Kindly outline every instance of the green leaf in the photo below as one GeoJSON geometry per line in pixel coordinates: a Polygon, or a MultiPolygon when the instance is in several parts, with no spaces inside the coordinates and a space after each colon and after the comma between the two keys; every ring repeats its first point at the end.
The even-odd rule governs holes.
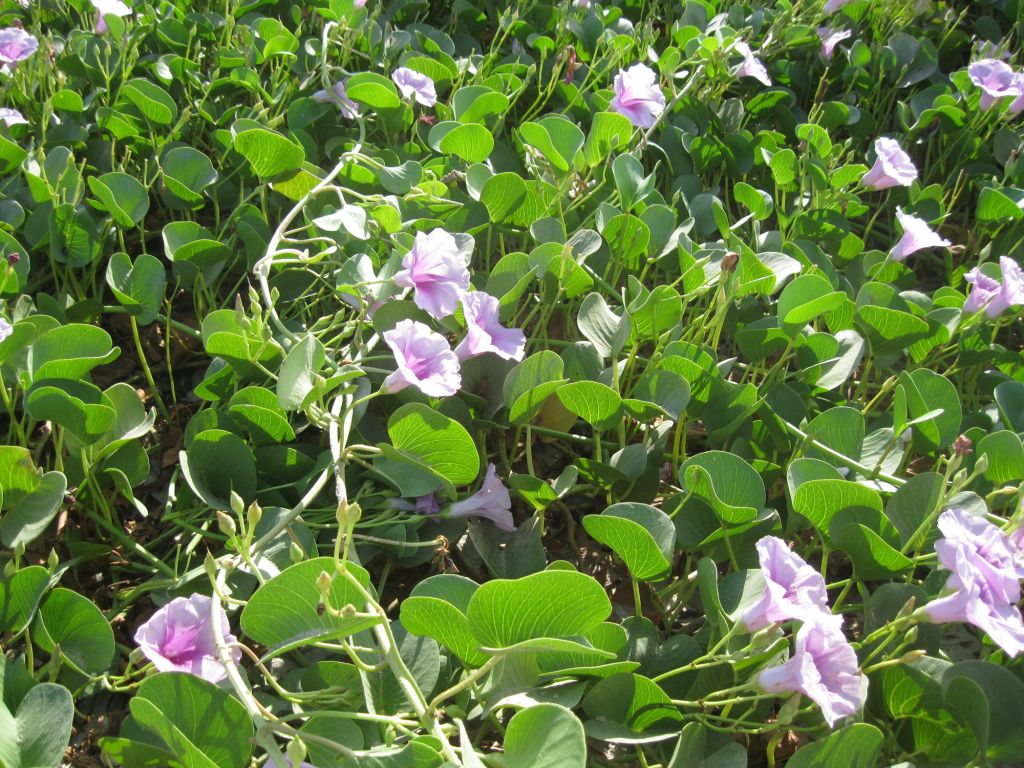
{"type": "Polygon", "coordinates": [[[557,396],[567,409],[590,424],[598,431],[609,429],[620,422],[622,411],[622,399],[614,390],[603,384],[591,381],[580,381],[564,384],[556,390],[557,396]]]}
{"type": "Polygon", "coordinates": [[[179,454],[182,471],[190,487],[207,505],[216,509],[229,510],[231,491],[237,492],[247,503],[255,498],[257,486],[257,474],[255,460],[251,451],[242,439],[233,433],[220,429],[207,429],[194,436],[187,449],[179,454]]]}
{"type": "Polygon", "coordinates": [[[611,505],[599,515],[589,515],[583,518],[583,526],[591,537],[609,547],[623,560],[635,580],[651,580],[665,574],[671,564],[675,545],[676,531],[671,519],[662,511],[646,504],[625,502],[611,505]]]}
{"type": "Polygon", "coordinates": [[[505,648],[530,639],[549,637],[569,637],[583,635],[607,618],[611,610],[611,604],[603,588],[589,575],[567,571],[545,571],[513,580],[499,579],[489,581],[476,590],[469,603],[467,613],[470,629],[480,645],[490,648],[505,648]]]}
{"type": "Polygon", "coordinates": [[[129,313],[136,316],[140,325],[147,325],[153,322],[162,306],[166,283],[166,275],[164,266],[157,258],[145,253],[140,253],[133,264],[127,253],[117,252],[112,255],[107,267],[106,281],[120,304],[127,309],[129,313]]]}
{"type": "Polygon", "coordinates": [[[875,768],[878,764],[883,742],[883,733],[873,725],[862,723],[854,723],[819,740],[813,742],[799,749],[786,764],[787,768],[836,768],[841,765],[845,768],[875,768]]]}
{"type": "Polygon", "coordinates": [[[39,632],[34,638],[43,650],[53,653],[58,645],[61,655],[80,671],[89,674],[97,675],[107,670],[114,658],[115,648],[113,631],[102,612],[91,600],[69,589],[57,588],[49,594],[39,610],[39,632]]]}
{"type": "Polygon", "coordinates": [[[401,604],[400,621],[409,632],[434,639],[449,649],[468,666],[479,666],[487,660],[487,656],[479,651],[479,644],[470,630],[467,615],[469,603],[479,586],[471,580],[455,574],[438,574],[419,582],[401,604]]]}
{"type": "Polygon", "coordinates": [[[592,168],[607,160],[616,150],[628,145],[634,131],[634,127],[627,117],[614,112],[598,112],[593,115],[590,129],[583,150],[583,154],[588,166],[592,168]]]}
{"type": "Polygon", "coordinates": [[[591,293],[582,301],[577,318],[577,324],[582,335],[595,346],[603,358],[618,356],[628,340],[630,332],[630,318],[625,315],[616,315],[608,306],[603,296],[598,293],[591,293]]]}
{"type": "Polygon", "coordinates": [[[480,470],[480,459],[473,439],[462,425],[421,403],[409,403],[396,410],[388,420],[388,432],[395,450],[420,462],[454,485],[467,485],[475,480],[480,470]]]}
{"type": "MultiPolygon", "coordinates": [[[[297,647],[357,633],[379,623],[380,619],[363,617],[344,618],[317,611],[320,594],[316,581],[321,573],[336,574],[333,558],[317,558],[293,565],[262,585],[252,596],[241,613],[240,622],[243,632],[256,642],[269,647],[268,656],[275,656],[297,647]]],[[[334,575],[331,588],[331,604],[336,610],[350,604],[362,611],[365,607],[365,601],[356,588],[340,575],[334,575]]],[[[350,563],[346,566],[364,588],[369,588],[369,577],[365,570],[350,563]]]]}
{"type": "Polygon", "coordinates": [[[662,720],[681,721],[682,717],[667,695],[656,683],[641,675],[627,673],[614,675],[599,681],[583,700],[582,707],[589,717],[623,724],[633,732],[640,733],[662,720]]]}
{"type": "Polygon", "coordinates": [[[365,105],[374,110],[390,110],[399,108],[402,102],[396,87],[390,79],[373,72],[362,72],[354,75],[345,82],[345,93],[351,100],[365,105]]]}
{"type": "Polygon", "coordinates": [[[160,125],[171,125],[177,116],[178,112],[174,101],[162,87],[141,77],[126,81],[121,87],[119,93],[119,100],[123,98],[135,106],[147,120],[160,125]]]}
{"type": "Polygon", "coordinates": [[[131,227],[141,222],[149,209],[149,200],[148,189],[132,176],[126,173],[112,172],[96,177],[89,176],[87,180],[91,191],[99,200],[93,207],[108,213],[120,227],[131,227]]]}
{"type": "Polygon", "coordinates": [[[175,672],[164,672],[145,679],[129,705],[133,717],[140,725],[158,735],[181,763],[190,768],[244,768],[249,765],[252,749],[251,742],[255,734],[252,718],[240,702],[225,691],[195,675],[175,672]]]}
{"type": "Polygon", "coordinates": [[[200,205],[203,201],[203,192],[218,180],[218,175],[208,155],[192,147],[186,146],[178,146],[168,151],[163,157],[160,163],[164,181],[169,191],[177,197],[188,203],[200,205]]]}
{"type": "Polygon", "coordinates": [[[754,519],[765,504],[766,498],[763,480],[754,468],[738,455],[720,451],[705,451],[690,458],[681,465],[678,475],[683,490],[706,502],[726,524],[740,524],[754,519]]]}
{"type": "Polygon", "coordinates": [[[232,127],[232,146],[240,154],[248,160],[257,176],[263,179],[273,178],[298,169],[302,165],[305,155],[302,145],[275,131],[270,130],[251,120],[237,120],[232,127]]]}
{"type": "Polygon", "coordinates": [[[489,157],[494,147],[494,138],[488,129],[477,123],[462,124],[452,121],[443,121],[432,127],[428,135],[428,142],[433,149],[447,155],[454,155],[470,163],[482,163],[489,157]]]}
{"type": "Polygon", "coordinates": [[[587,761],[587,750],[583,726],[571,710],[559,705],[550,703],[540,703],[517,712],[509,721],[504,740],[504,764],[506,768],[585,768],[587,761]]]}
{"type": "Polygon", "coordinates": [[[74,713],[74,707],[70,692],[61,685],[45,682],[33,686],[22,699],[17,709],[17,717],[13,716],[4,704],[0,702],[0,763],[7,768],[54,768],[62,763],[65,750],[70,740],[74,713]]]}

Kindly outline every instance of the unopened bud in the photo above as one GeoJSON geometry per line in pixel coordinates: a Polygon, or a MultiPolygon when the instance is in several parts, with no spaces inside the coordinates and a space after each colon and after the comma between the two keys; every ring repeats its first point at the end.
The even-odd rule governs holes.
{"type": "Polygon", "coordinates": [[[262,509],[257,502],[253,502],[249,507],[246,514],[247,524],[253,529],[258,525],[262,517],[262,509]]]}
{"type": "Polygon", "coordinates": [[[916,597],[911,596],[901,608],[896,618],[903,618],[909,616],[913,613],[916,603],[916,597]]]}
{"type": "Polygon", "coordinates": [[[233,537],[237,530],[235,522],[225,511],[217,510],[217,518],[219,530],[228,537],[233,537]]]}

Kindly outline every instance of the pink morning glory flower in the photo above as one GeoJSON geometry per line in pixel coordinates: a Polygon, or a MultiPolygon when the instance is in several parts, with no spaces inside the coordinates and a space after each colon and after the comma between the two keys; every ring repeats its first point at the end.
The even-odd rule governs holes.
{"type": "Polygon", "coordinates": [[[383,381],[382,391],[393,393],[412,385],[430,397],[444,397],[454,395],[462,384],[458,358],[451,349],[446,339],[422,323],[409,319],[401,321],[392,329],[382,335],[395,357],[398,368],[383,381]]]}
{"type": "Polygon", "coordinates": [[[940,516],[938,526],[944,537],[936,542],[935,549],[941,566],[951,572],[944,589],[948,593],[927,604],[920,612],[932,623],[967,622],[986,632],[1011,658],[1024,651],[1024,621],[1017,606],[1021,596],[1019,579],[1024,578],[1024,568],[1012,543],[1002,531],[981,517],[959,509],[950,509],[940,516]]]}
{"type": "Polygon", "coordinates": [[[328,103],[336,105],[344,118],[351,119],[355,119],[358,115],[359,111],[356,103],[347,97],[344,81],[337,81],[329,90],[319,90],[312,95],[313,100],[322,103],[328,103]]]}
{"type": "Polygon", "coordinates": [[[853,36],[851,30],[822,26],[817,29],[817,34],[822,43],[821,50],[821,56],[826,60],[831,60],[835,47],[841,42],[853,36]]]}
{"type": "Polygon", "coordinates": [[[634,126],[648,128],[653,126],[658,116],[664,111],[666,103],[665,97],[658,85],[656,73],[645,65],[638,62],[627,70],[622,70],[615,76],[613,85],[615,94],[610,103],[610,109],[628,118],[634,126]]]}
{"type": "Polygon", "coordinates": [[[521,360],[524,354],[526,339],[522,330],[507,328],[501,325],[499,318],[500,303],[498,299],[484,292],[471,290],[463,295],[462,302],[467,328],[466,336],[456,347],[455,352],[462,360],[490,352],[504,359],[521,360]]]}
{"type": "Polygon", "coordinates": [[[421,515],[432,515],[440,513],[440,506],[436,494],[433,492],[425,495],[416,497],[414,501],[410,501],[402,498],[394,498],[389,500],[389,508],[406,511],[411,511],[421,515]]]}
{"type": "Polygon", "coordinates": [[[744,613],[740,620],[750,632],[756,632],[773,624],[795,619],[807,622],[841,625],[842,619],[829,613],[828,597],[824,580],[818,571],[805,562],[800,556],[790,550],[786,542],[776,537],[766,535],[756,543],[761,571],[766,583],[762,597],[744,613]]]}
{"type": "Polygon", "coordinates": [[[1011,258],[1004,256],[999,259],[1002,282],[982,272],[977,266],[963,277],[973,287],[963,307],[965,312],[976,312],[983,308],[989,318],[995,318],[1011,307],[1024,304],[1024,275],[1019,264],[1011,258]]]}
{"type": "Polygon", "coordinates": [[[770,86],[772,83],[766,68],[762,62],[754,55],[748,44],[742,41],[738,41],[733,45],[733,49],[738,53],[743,56],[743,61],[735,70],[734,74],[741,76],[751,77],[761,82],[766,86],[770,86]]]}
{"type": "Polygon", "coordinates": [[[949,247],[951,242],[943,238],[929,226],[925,220],[903,212],[902,208],[897,207],[896,216],[903,230],[902,237],[889,252],[890,257],[896,261],[903,261],[907,256],[924,249],[939,247],[949,247]]]}
{"type": "Polygon", "coordinates": [[[896,140],[884,137],[876,139],[874,146],[877,158],[873,166],[862,178],[862,183],[870,189],[881,190],[896,186],[909,186],[918,177],[918,172],[910,157],[902,149],[896,140]]]}
{"type": "Polygon", "coordinates": [[[110,15],[118,17],[124,17],[132,14],[132,8],[120,0],[91,0],[92,4],[97,12],[97,22],[94,30],[96,34],[104,34],[108,31],[108,27],[106,23],[106,16],[110,15]]]}
{"type": "Polygon", "coordinates": [[[10,70],[15,69],[16,65],[36,53],[39,47],[38,39],[17,26],[0,29],[0,66],[5,66],[10,70]]]}
{"type": "Polygon", "coordinates": [[[799,692],[805,694],[819,706],[826,721],[832,728],[838,720],[860,711],[866,700],[866,681],[860,673],[855,652],[841,631],[834,624],[805,623],[797,633],[794,654],[783,664],[760,671],[757,680],[761,688],[770,693],[799,692]]]}
{"type": "Polygon", "coordinates": [[[396,273],[393,279],[398,286],[415,289],[414,303],[436,319],[441,319],[454,313],[459,302],[469,286],[470,276],[468,271],[469,255],[461,251],[455,238],[443,229],[437,228],[428,233],[420,232],[416,234],[412,249],[404,257],[402,263],[403,269],[396,273]]]}
{"type": "Polygon", "coordinates": [[[1013,69],[1006,63],[997,59],[989,58],[976,61],[969,65],[967,71],[972,83],[983,90],[979,103],[979,108],[983,111],[990,109],[1006,97],[1017,97],[1021,95],[1021,90],[1013,69]]]}
{"type": "Polygon", "coordinates": [[[498,528],[510,532],[515,530],[511,509],[511,501],[509,492],[497,475],[495,465],[489,464],[481,489],[466,499],[450,505],[447,515],[451,517],[486,517],[498,528]]]}
{"type": "MultiPolygon", "coordinates": [[[[188,598],[178,597],[159,610],[137,630],[134,638],[145,656],[160,671],[182,671],[198,676],[212,683],[218,682],[226,677],[226,671],[220,660],[215,640],[211,618],[212,599],[208,596],[196,594],[188,598]]],[[[223,642],[229,645],[236,642],[236,638],[228,632],[228,618],[221,607],[221,625],[224,631],[223,642]]],[[[236,664],[240,657],[240,650],[231,647],[231,654],[236,664]]]]}
{"type": "Polygon", "coordinates": [[[0,317],[0,342],[1,342],[10,336],[13,332],[13,326],[6,320],[0,317]]]}
{"type": "Polygon", "coordinates": [[[9,126],[21,124],[28,124],[28,122],[19,111],[12,108],[8,108],[0,108],[0,121],[9,126]]]}
{"type": "Polygon", "coordinates": [[[430,107],[436,105],[437,99],[434,82],[430,77],[405,67],[400,67],[392,73],[391,78],[405,99],[413,99],[423,106],[430,107]]]}
{"type": "Polygon", "coordinates": [[[823,11],[825,13],[833,13],[854,0],[828,0],[825,4],[823,11]]]}

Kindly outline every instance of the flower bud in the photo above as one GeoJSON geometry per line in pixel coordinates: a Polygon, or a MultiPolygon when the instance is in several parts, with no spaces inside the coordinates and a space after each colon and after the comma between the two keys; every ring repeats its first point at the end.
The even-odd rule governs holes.
{"type": "Polygon", "coordinates": [[[219,530],[228,537],[233,537],[237,530],[235,522],[225,511],[217,510],[217,518],[219,530]]]}

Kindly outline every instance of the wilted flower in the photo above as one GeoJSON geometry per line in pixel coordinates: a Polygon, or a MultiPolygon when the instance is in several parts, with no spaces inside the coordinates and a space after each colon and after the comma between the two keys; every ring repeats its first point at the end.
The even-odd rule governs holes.
{"type": "Polygon", "coordinates": [[[11,324],[6,320],[4,318],[0,318],[0,342],[1,342],[10,336],[13,332],[13,328],[11,324]]]}
{"type": "Polygon", "coordinates": [[[821,54],[824,59],[830,60],[837,45],[852,36],[851,30],[822,26],[817,29],[817,34],[822,43],[821,50],[821,54]]]}
{"type": "MultiPolygon", "coordinates": [[[[159,610],[136,631],[134,639],[146,657],[160,671],[180,671],[196,675],[212,683],[220,682],[226,675],[226,671],[219,657],[211,617],[212,600],[208,596],[196,594],[188,598],[178,597],[159,610]]],[[[228,617],[221,607],[221,622],[224,643],[230,646],[237,639],[228,632],[228,617]]],[[[241,654],[237,648],[231,648],[231,656],[237,664],[241,654]]]]}
{"type": "Polygon", "coordinates": [[[737,41],[733,46],[734,50],[743,56],[743,62],[735,69],[734,74],[741,76],[751,77],[761,82],[768,87],[772,84],[766,68],[762,62],[754,55],[748,44],[742,41],[737,41]]]}
{"type": "Polygon", "coordinates": [[[890,251],[889,255],[893,260],[902,261],[908,256],[920,250],[937,247],[949,247],[951,243],[932,230],[926,221],[913,215],[904,213],[901,207],[897,207],[896,216],[903,230],[902,237],[890,251]]]}
{"type": "Polygon", "coordinates": [[[484,292],[471,290],[463,295],[462,302],[467,328],[466,337],[456,346],[455,353],[463,360],[489,352],[493,353],[504,359],[521,360],[524,354],[526,339],[522,330],[507,328],[501,325],[499,318],[500,303],[498,299],[484,292]]]}
{"type": "Polygon", "coordinates": [[[1017,606],[1021,596],[1019,579],[1024,578],[1024,565],[1010,539],[998,528],[981,517],[960,509],[950,509],[940,516],[938,526],[944,537],[936,542],[935,549],[940,565],[951,572],[944,589],[950,593],[932,601],[920,610],[925,618],[934,623],[961,621],[970,623],[986,632],[1011,658],[1024,651],[1024,621],[1017,606]]]}
{"type": "Polygon", "coordinates": [[[10,70],[14,70],[17,64],[35,54],[39,47],[38,39],[17,26],[0,29],[0,67],[5,66],[10,70]]]}
{"type": "Polygon", "coordinates": [[[999,59],[988,58],[976,61],[969,65],[967,71],[972,82],[983,90],[978,106],[983,112],[996,105],[1003,98],[1021,96],[1021,91],[1013,69],[1007,64],[999,59]]]}
{"type": "Polygon", "coordinates": [[[393,498],[389,500],[389,506],[393,509],[407,511],[411,511],[421,515],[433,515],[439,513],[440,507],[436,494],[432,491],[431,493],[416,497],[414,501],[410,501],[402,498],[393,498]]]}
{"type": "Polygon", "coordinates": [[[344,81],[338,81],[328,90],[321,90],[316,92],[311,96],[314,100],[320,103],[331,103],[337,106],[343,117],[350,119],[355,119],[358,115],[358,105],[347,96],[344,81]]]}
{"type": "Polygon", "coordinates": [[[800,692],[812,699],[820,708],[827,723],[832,727],[839,720],[860,710],[866,700],[866,681],[860,673],[855,652],[840,630],[831,624],[805,623],[797,633],[794,654],[783,664],[763,670],[758,676],[758,684],[769,693],[800,692]]]}
{"type": "Polygon", "coordinates": [[[653,126],[658,116],[664,111],[666,103],[664,95],[658,86],[656,73],[645,65],[638,63],[626,70],[620,70],[613,81],[615,94],[610,103],[610,108],[628,118],[634,126],[646,128],[653,126]]]}
{"type": "Polygon", "coordinates": [[[497,476],[495,464],[489,464],[481,489],[465,500],[452,504],[447,513],[449,517],[486,517],[497,527],[506,531],[515,531],[511,509],[511,500],[508,490],[497,476]]]}
{"type": "Polygon", "coordinates": [[[840,625],[842,620],[829,612],[828,597],[824,580],[818,571],[809,565],[798,555],[790,550],[786,543],[777,537],[765,536],[756,543],[761,571],[767,584],[760,600],[748,609],[740,619],[750,632],[756,632],[772,624],[793,619],[809,622],[840,625]]]}
{"type": "Polygon", "coordinates": [[[964,279],[973,286],[963,308],[967,312],[976,312],[983,308],[989,318],[994,318],[1012,306],[1024,304],[1024,275],[1019,264],[1008,256],[1004,256],[999,259],[1002,281],[989,276],[976,267],[965,274],[964,279]]]}
{"type": "Polygon", "coordinates": [[[831,13],[854,1],[852,0],[827,0],[823,9],[823,13],[831,13]]]}
{"type": "Polygon", "coordinates": [[[424,106],[430,107],[436,105],[437,99],[434,82],[430,77],[405,67],[400,67],[392,73],[391,78],[398,88],[404,98],[408,99],[413,98],[419,103],[424,106]]]}
{"type": "Polygon", "coordinates": [[[902,149],[896,140],[884,137],[875,140],[874,146],[877,158],[873,166],[862,178],[862,182],[866,187],[877,190],[881,190],[896,186],[909,186],[918,177],[918,172],[911,159],[902,149]]]}
{"type": "Polygon", "coordinates": [[[383,381],[382,391],[393,393],[412,385],[428,396],[437,397],[451,396],[457,392],[461,384],[458,359],[445,338],[422,323],[408,319],[401,321],[392,329],[382,335],[395,357],[398,368],[383,381]]]}
{"type": "Polygon", "coordinates": [[[468,255],[461,252],[454,237],[443,229],[437,228],[428,233],[418,232],[411,250],[404,257],[402,263],[403,269],[396,273],[393,279],[396,284],[402,287],[415,289],[414,303],[437,320],[452,314],[469,286],[468,255]]]}
{"type": "Polygon", "coordinates": [[[97,11],[97,22],[94,30],[96,34],[105,34],[108,30],[105,17],[109,15],[120,17],[124,17],[133,13],[132,8],[120,0],[91,0],[92,4],[97,11]]]}
{"type": "Polygon", "coordinates": [[[8,108],[0,108],[0,121],[9,126],[21,124],[28,124],[28,122],[19,111],[12,108],[8,108]]]}

